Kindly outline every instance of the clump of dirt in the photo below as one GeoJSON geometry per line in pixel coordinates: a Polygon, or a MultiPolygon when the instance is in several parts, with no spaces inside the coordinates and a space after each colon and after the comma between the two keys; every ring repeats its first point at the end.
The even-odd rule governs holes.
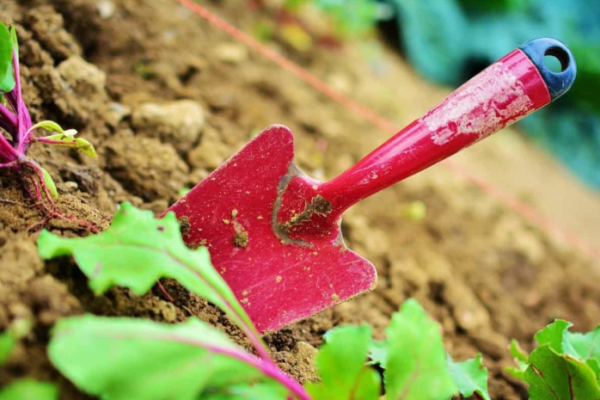
{"type": "Polygon", "coordinates": [[[249,237],[248,232],[244,231],[240,231],[242,232],[237,232],[234,236],[233,242],[234,246],[238,247],[243,248],[247,247],[249,243],[249,237]]]}
{"type": "MultiPolygon", "coordinates": [[[[91,0],[6,0],[0,7],[5,22],[15,23],[19,35],[25,98],[35,120],[53,119],[65,127],[79,129],[98,148],[99,160],[88,160],[69,150],[35,147],[31,153],[55,178],[61,195],[58,204],[61,211],[106,229],[118,203],[128,201],[159,214],[177,198],[179,190],[191,186],[211,172],[261,128],[281,122],[295,130],[298,165],[314,178],[334,177],[386,138],[371,125],[246,49],[172,1],[113,0],[109,11],[91,0]]],[[[447,348],[457,359],[482,352],[491,373],[490,391],[495,399],[525,399],[526,390],[503,372],[503,367],[512,363],[506,347],[510,338],[518,338],[526,348],[531,347],[534,333],[557,316],[574,322],[579,330],[591,329],[600,319],[600,293],[594,288],[600,273],[591,261],[554,240],[467,182],[459,180],[447,170],[437,168],[397,185],[348,211],[342,226],[348,246],[373,261],[380,275],[376,290],[264,337],[282,368],[303,382],[316,380],[312,360],[325,332],[342,323],[369,323],[380,339],[391,316],[407,298],[416,297],[443,327],[447,348]],[[425,203],[428,216],[418,220],[403,219],[401,206],[417,201],[425,203]]],[[[74,263],[68,257],[43,263],[37,255],[35,225],[44,217],[22,190],[21,181],[1,171],[0,181],[0,330],[23,318],[34,325],[5,366],[0,369],[0,386],[24,375],[60,383],[63,399],[86,399],[51,367],[45,352],[50,328],[61,317],[89,312],[114,316],[133,316],[174,323],[194,315],[217,326],[246,347],[250,345],[220,311],[171,280],[163,282],[173,302],[158,289],[139,297],[124,289],[115,287],[103,296],[94,296],[74,263]]],[[[402,115],[402,108],[413,106],[411,95],[396,96],[386,79],[377,79],[366,62],[351,51],[335,53],[316,49],[311,55],[288,53],[349,96],[366,99],[383,115],[402,115]]],[[[239,1],[223,0],[212,3],[217,12],[249,31],[257,19],[239,7],[239,1]]],[[[45,228],[69,236],[87,235],[80,225],[54,219],[45,228]]],[[[390,59],[398,79],[412,82],[416,79],[399,60],[390,59]]],[[[315,213],[328,211],[315,206],[315,213]]],[[[287,51],[275,41],[272,46],[287,51]]],[[[247,237],[238,240],[242,248],[247,237]]]]}

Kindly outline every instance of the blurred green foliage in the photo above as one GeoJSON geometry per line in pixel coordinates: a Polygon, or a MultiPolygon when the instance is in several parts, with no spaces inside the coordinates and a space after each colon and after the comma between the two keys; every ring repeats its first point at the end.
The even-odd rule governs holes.
{"type": "Polygon", "coordinates": [[[402,46],[407,57],[424,76],[437,82],[454,86],[462,83],[483,68],[522,43],[537,37],[554,37],[564,42],[573,51],[578,67],[578,75],[572,90],[561,100],[525,119],[523,124],[528,135],[547,148],[591,185],[600,189],[600,68],[600,1],[573,0],[378,0],[394,8],[402,46]]]}
{"type": "Polygon", "coordinates": [[[332,18],[335,31],[342,37],[357,36],[362,35],[371,30],[376,23],[377,19],[377,3],[372,0],[285,0],[285,7],[291,11],[297,10],[307,3],[312,3],[318,8],[327,13],[332,18]]]}

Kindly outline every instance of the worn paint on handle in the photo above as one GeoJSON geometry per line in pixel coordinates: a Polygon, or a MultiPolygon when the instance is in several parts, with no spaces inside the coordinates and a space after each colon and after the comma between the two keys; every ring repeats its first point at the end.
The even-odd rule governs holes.
{"type": "Polygon", "coordinates": [[[523,83],[515,76],[510,67],[505,61],[499,61],[481,73],[477,78],[470,81],[458,91],[453,93],[437,107],[425,115],[419,122],[424,124],[431,132],[431,138],[434,144],[443,146],[459,135],[467,135],[476,140],[480,140],[525,116],[534,110],[534,102],[526,92],[523,83]]]}
{"type": "Polygon", "coordinates": [[[549,103],[551,99],[545,83],[535,65],[521,50],[517,49],[493,64],[449,95],[442,103],[431,110],[423,117],[412,123],[340,176],[322,186],[319,194],[331,201],[333,209],[332,216],[337,218],[351,205],[446,158],[522,118],[549,103]]]}

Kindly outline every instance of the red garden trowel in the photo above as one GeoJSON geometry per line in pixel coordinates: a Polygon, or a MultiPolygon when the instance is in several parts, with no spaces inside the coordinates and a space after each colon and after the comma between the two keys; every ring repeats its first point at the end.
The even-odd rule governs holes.
{"type": "Polygon", "coordinates": [[[214,265],[230,286],[260,331],[275,330],[346,300],[374,287],[377,273],[370,262],[345,247],[340,228],[341,217],[344,211],[357,202],[442,160],[487,136],[515,122],[559,97],[569,89],[575,77],[576,67],[571,53],[561,42],[545,38],[531,41],[502,58],[455,91],[439,105],[401,131],[340,176],[328,182],[320,182],[305,175],[294,163],[293,134],[285,126],[275,125],[267,128],[170,208],[181,222],[185,241],[192,246],[207,246],[214,265]],[[562,67],[561,72],[554,72],[544,66],[544,57],[549,55],[558,59],[562,67]]]}

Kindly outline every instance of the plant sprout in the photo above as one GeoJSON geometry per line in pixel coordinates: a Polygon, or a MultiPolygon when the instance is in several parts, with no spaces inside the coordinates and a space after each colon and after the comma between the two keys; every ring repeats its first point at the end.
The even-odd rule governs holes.
{"type": "Polygon", "coordinates": [[[92,157],[97,157],[94,148],[88,141],[75,137],[77,131],[73,129],[63,130],[60,125],[52,121],[44,121],[33,125],[28,108],[23,100],[19,66],[19,58],[18,43],[15,28],[0,23],[0,163],[0,169],[8,169],[18,172],[29,184],[24,187],[38,205],[42,206],[47,213],[47,219],[55,217],[71,220],[58,212],[54,201],[58,196],[55,184],[50,174],[35,161],[27,156],[31,144],[38,142],[54,146],[73,148],[92,157]],[[41,137],[34,137],[34,132],[40,129],[50,132],[51,136],[41,137]]]}

